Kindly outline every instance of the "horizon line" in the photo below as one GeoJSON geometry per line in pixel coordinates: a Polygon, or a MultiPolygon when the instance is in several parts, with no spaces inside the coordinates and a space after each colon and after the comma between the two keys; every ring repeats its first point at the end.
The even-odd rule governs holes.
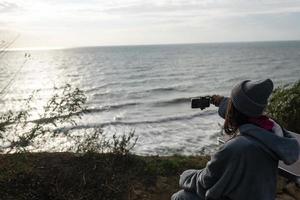
{"type": "Polygon", "coordinates": [[[254,43],[273,42],[300,42],[300,39],[293,39],[291,40],[263,40],[243,41],[231,41],[211,42],[201,42],[181,43],[152,43],[146,44],[148,43],[142,44],[130,44],[110,45],[94,45],[82,46],[62,47],[41,47],[15,48],[11,48],[3,51],[42,51],[61,50],[76,49],[85,48],[89,48],[108,47],[126,47],[145,46],[153,46],[182,45],[189,45],[208,44],[216,44],[245,43],[254,43]]]}

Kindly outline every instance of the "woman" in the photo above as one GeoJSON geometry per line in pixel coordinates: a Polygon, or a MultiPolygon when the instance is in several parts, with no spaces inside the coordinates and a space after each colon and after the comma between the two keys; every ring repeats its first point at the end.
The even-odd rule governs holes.
{"type": "Polygon", "coordinates": [[[292,164],[298,160],[299,150],[299,145],[296,139],[292,137],[273,121],[262,114],[267,105],[267,101],[273,89],[273,82],[269,79],[261,81],[244,81],[234,87],[231,93],[231,97],[227,98],[215,95],[213,97],[213,104],[219,107],[219,115],[225,119],[224,126],[225,132],[233,137],[221,147],[219,151],[213,156],[204,169],[198,170],[190,170],[184,171],[180,178],[179,184],[182,190],[172,195],[172,200],[228,200],[275,200],[276,190],[276,182],[278,165],[278,161],[281,160],[286,164],[292,164]]]}

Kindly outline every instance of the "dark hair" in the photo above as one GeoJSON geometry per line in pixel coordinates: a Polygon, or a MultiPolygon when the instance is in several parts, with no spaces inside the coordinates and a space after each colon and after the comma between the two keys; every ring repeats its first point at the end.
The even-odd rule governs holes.
{"type": "Polygon", "coordinates": [[[244,114],[238,111],[234,106],[231,99],[229,99],[228,102],[227,109],[225,117],[224,127],[225,133],[232,136],[236,136],[238,128],[242,125],[248,123],[248,117],[244,114]]]}

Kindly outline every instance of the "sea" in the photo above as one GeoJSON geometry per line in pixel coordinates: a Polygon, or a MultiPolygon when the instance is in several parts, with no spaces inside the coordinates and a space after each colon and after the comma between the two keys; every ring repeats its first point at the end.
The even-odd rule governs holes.
{"type": "MultiPolygon", "coordinates": [[[[233,86],[244,80],[257,80],[271,78],[276,87],[294,83],[300,79],[300,41],[284,41],[280,42],[252,42],[155,45],[88,47],[51,50],[8,51],[0,53],[0,112],[21,110],[25,100],[34,93],[38,93],[35,105],[42,107],[49,99],[53,93],[53,87],[60,88],[67,83],[84,91],[87,98],[86,106],[90,112],[82,114],[82,118],[77,120],[77,124],[69,125],[65,128],[80,133],[95,128],[102,128],[106,134],[125,134],[133,131],[138,138],[136,145],[132,151],[140,155],[170,155],[174,154],[193,155],[213,152],[218,145],[217,139],[220,135],[223,119],[218,116],[216,107],[212,106],[204,110],[196,109],[191,109],[191,98],[216,94],[229,96],[233,86]]],[[[58,151],[66,145],[63,141],[56,143],[49,140],[42,150],[58,151]]],[[[34,111],[38,112],[39,107],[34,111]]]]}

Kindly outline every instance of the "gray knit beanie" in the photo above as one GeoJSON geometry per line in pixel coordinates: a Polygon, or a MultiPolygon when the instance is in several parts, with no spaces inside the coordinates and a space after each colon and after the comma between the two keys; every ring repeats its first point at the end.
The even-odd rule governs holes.
{"type": "Polygon", "coordinates": [[[262,115],[263,112],[267,105],[269,96],[270,96],[273,90],[273,82],[269,79],[265,79],[267,80],[253,81],[247,80],[242,82],[234,87],[231,92],[231,98],[234,106],[237,110],[246,115],[250,117],[254,117],[262,115]]]}

